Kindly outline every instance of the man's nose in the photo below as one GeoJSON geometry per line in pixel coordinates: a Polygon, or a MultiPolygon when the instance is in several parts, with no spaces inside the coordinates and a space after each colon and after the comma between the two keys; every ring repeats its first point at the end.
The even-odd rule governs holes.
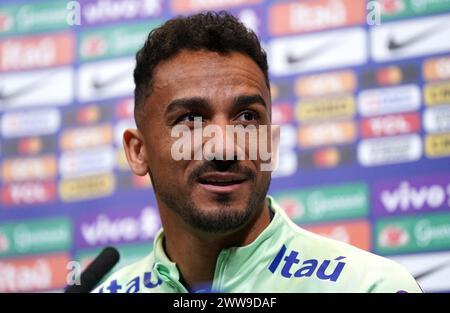
{"type": "Polygon", "coordinates": [[[213,160],[224,163],[223,166],[225,166],[227,162],[232,163],[238,160],[240,155],[244,152],[237,144],[235,136],[234,125],[230,121],[230,120],[224,117],[213,119],[206,127],[204,133],[204,146],[203,144],[204,155],[207,160],[213,160]]]}

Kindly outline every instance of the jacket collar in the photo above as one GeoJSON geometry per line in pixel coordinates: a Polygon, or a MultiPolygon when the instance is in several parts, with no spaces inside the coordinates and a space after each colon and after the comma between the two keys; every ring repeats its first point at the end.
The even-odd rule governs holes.
{"type": "MultiPolygon", "coordinates": [[[[236,264],[237,261],[242,263],[251,258],[256,258],[261,255],[259,249],[263,250],[263,246],[275,244],[275,242],[270,242],[276,239],[277,236],[273,236],[275,232],[280,231],[279,228],[284,223],[287,218],[286,213],[277,205],[272,197],[267,196],[269,203],[269,208],[273,211],[274,215],[270,223],[258,236],[253,242],[245,246],[228,248],[221,251],[216,264],[216,271],[214,278],[216,281],[218,275],[217,270],[224,264],[218,264],[221,262],[228,262],[231,266],[227,266],[227,275],[239,274],[237,272],[242,270],[244,264],[236,264]],[[235,274],[229,271],[235,271],[235,274]]],[[[179,291],[187,291],[185,287],[179,282],[180,278],[180,274],[178,269],[176,263],[171,261],[166,254],[163,247],[164,233],[162,228],[157,234],[154,241],[154,248],[153,252],[155,261],[153,268],[161,279],[179,291]]]]}

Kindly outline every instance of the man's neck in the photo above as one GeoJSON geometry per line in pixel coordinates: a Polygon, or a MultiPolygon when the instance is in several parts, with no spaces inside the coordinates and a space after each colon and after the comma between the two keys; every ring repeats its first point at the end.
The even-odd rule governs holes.
{"type": "Polygon", "coordinates": [[[248,222],[243,228],[236,232],[224,235],[199,233],[188,229],[180,220],[171,218],[167,219],[162,218],[166,221],[164,228],[164,248],[169,259],[177,264],[180,274],[181,279],[188,289],[194,291],[199,287],[203,290],[205,286],[211,287],[213,279],[218,255],[225,248],[245,246],[253,242],[264,229],[269,225],[271,218],[268,205],[265,201],[264,206],[253,219],[248,222]]]}

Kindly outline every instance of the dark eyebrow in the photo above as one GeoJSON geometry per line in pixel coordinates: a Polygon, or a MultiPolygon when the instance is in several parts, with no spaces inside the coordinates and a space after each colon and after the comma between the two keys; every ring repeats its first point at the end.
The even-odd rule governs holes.
{"type": "Polygon", "coordinates": [[[262,97],[262,96],[256,94],[254,95],[242,95],[235,98],[234,102],[234,106],[240,107],[244,107],[254,103],[258,103],[262,105],[267,109],[267,105],[265,101],[262,97]]]}
{"type": "Polygon", "coordinates": [[[176,99],[170,102],[167,106],[165,110],[166,114],[177,110],[178,109],[194,110],[194,109],[198,110],[202,110],[207,108],[208,107],[208,103],[205,99],[198,97],[194,97],[190,98],[184,98],[176,99]]]}
{"type": "MultiPolygon", "coordinates": [[[[191,98],[184,98],[176,99],[170,102],[165,109],[165,113],[167,114],[177,110],[177,109],[194,110],[205,110],[210,105],[206,99],[199,97],[193,97],[191,98]]],[[[258,103],[262,105],[267,109],[267,105],[264,99],[260,95],[254,94],[256,95],[244,95],[238,96],[234,99],[233,104],[236,107],[244,107],[254,103],[258,103]]]]}

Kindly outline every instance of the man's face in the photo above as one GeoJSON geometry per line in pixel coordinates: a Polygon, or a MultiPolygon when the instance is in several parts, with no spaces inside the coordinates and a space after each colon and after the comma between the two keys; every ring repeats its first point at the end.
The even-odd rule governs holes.
{"type": "MultiPolygon", "coordinates": [[[[270,125],[270,95],[263,73],[252,59],[240,53],[231,53],[223,55],[207,51],[183,51],[172,58],[159,64],[155,69],[152,92],[145,102],[143,123],[139,126],[142,134],[147,163],[159,205],[167,208],[179,216],[188,226],[202,231],[224,233],[236,230],[243,226],[262,209],[270,182],[270,172],[261,172],[259,156],[256,160],[219,160],[175,160],[171,153],[172,147],[179,138],[172,136],[172,130],[175,126],[184,125],[193,131],[195,119],[201,118],[203,128],[209,125],[216,125],[224,129],[226,125],[270,125]]],[[[225,149],[230,149],[230,145],[222,150],[225,158],[225,149]]],[[[192,144],[192,153],[197,148],[192,144]]]]}

